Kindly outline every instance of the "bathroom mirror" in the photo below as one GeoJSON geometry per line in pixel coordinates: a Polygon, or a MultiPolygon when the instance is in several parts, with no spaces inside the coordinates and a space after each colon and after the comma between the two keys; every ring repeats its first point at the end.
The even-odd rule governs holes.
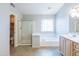
{"type": "Polygon", "coordinates": [[[79,32],[79,7],[75,7],[77,8],[72,8],[70,11],[70,31],[73,32],[79,32]]]}

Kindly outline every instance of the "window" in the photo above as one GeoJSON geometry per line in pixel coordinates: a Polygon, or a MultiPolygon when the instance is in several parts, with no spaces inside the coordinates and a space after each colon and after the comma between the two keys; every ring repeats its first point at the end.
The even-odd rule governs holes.
{"type": "Polygon", "coordinates": [[[41,23],[41,31],[44,32],[54,32],[54,20],[52,19],[45,19],[47,20],[42,20],[41,23]]]}

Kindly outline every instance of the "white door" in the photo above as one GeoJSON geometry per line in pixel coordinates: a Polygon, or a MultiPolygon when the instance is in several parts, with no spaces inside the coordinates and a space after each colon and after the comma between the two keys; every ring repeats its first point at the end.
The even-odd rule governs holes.
{"type": "Polygon", "coordinates": [[[21,44],[31,45],[32,43],[32,21],[22,21],[22,29],[21,33],[22,31],[21,36],[22,36],[21,39],[21,44]]]}

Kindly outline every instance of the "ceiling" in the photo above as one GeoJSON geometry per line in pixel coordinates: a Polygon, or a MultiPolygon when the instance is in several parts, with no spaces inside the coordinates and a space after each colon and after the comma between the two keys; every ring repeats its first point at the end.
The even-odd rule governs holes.
{"type": "Polygon", "coordinates": [[[65,3],[15,3],[14,6],[15,4],[15,8],[19,10],[22,14],[27,15],[55,15],[60,9],[64,4],[65,3]]]}

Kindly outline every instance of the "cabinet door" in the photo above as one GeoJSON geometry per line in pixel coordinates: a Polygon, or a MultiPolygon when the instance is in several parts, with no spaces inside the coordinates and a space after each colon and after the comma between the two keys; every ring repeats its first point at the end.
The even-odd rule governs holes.
{"type": "Polygon", "coordinates": [[[59,39],[60,43],[59,41],[60,48],[59,48],[62,54],[65,55],[65,41],[64,37],[61,37],[60,35],[60,41],[59,39]]]}
{"type": "Polygon", "coordinates": [[[40,35],[36,36],[38,35],[34,36],[33,34],[32,39],[32,48],[39,48],[40,46],[40,35]]]}
{"type": "Polygon", "coordinates": [[[76,52],[76,56],[79,56],[79,52],[76,52]]]}
{"type": "Polygon", "coordinates": [[[70,40],[65,38],[65,45],[66,43],[65,48],[65,56],[71,56],[72,54],[72,41],[70,41],[70,40]]]}

